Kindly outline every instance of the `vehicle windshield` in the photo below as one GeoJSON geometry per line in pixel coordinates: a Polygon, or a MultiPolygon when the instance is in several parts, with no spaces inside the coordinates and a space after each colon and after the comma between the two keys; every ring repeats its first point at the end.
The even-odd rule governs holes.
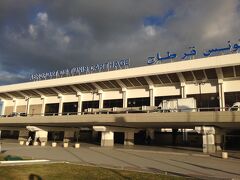
{"type": "Polygon", "coordinates": [[[238,111],[239,106],[238,108],[238,106],[233,106],[231,109],[231,111],[238,111]]]}

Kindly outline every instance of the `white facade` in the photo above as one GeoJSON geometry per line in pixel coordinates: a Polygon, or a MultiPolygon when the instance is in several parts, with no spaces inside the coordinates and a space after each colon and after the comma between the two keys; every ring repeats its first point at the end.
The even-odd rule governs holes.
{"type": "Polygon", "coordinates": [[[0,86],[0,97],[3,102],[4,100],[3,114],[5,113],[4,108],[11,107],[13,112],[16,112],[18,107],[23,106],[26,106],[24,111],[22,107],[21,111],[30,113],[30,105],[42,105],[42,112],[44,112],[44,105],[52,103],[59,103],[60,106],[59,111],[61,113],[62,104],[69,102],[78,102],[78,106],[80,107],[82,101],[99,101],[99,108],[103,108],[103,100],[123,99],[123,107],[128,106],[127,101],[128,98],[140,98],[149,97],[151,106],[157,105],[155,103],[155,97],[164,97],[179,96],[184,98],[190,95],[216,93],[219,98],[221,107],[225,107],[225,102],[224,93],[229,92],[240,92],[240,77],[239,73],[240,59],[240,54],[233,54],[229,55],[226,55],[199,59],[168,63],[154,65],[127,69],[105,72],[68,77],[56,79],[38,81],[4,86],[0,86]],[[212,78],[207,74],[206,70],[214,71],[215,78],[212,78]],[[178,80],[173,83],[174,77],[171,78],[171,75],[177,76],[178,80]],[[199,80],[201,77],[201,73],[203,73],[203,78],[199,80]],[[199,75],[197,71],[202,71],[199,75]],[[153,82],[154,81],[159,81],[159,83],[153,82]],[[190,71],[192,77],[189,76],[190,71]],[[183,75],[187,72],[188,74],[183,75]]]}
{"type": "MultiPolygon", "coordinates": [[[[19,137],[21,136],[23,140],[28,136],[24,126],[28,125],[37,126],[41,128],[44,135],[40,139],[46,140],[49,131],[64,131],[64,141],[73,139],[75,128],[85,127],[93,130],[93,137],[95,129],[102,127],[107,130],[96,130],[101,131],[101,142],[102,146],[113,146],[114,140],[115,132],[124,132],[124,145],[134,145],[134,134],[145,128],[148,136],[153,140],[155,130],[163,128],[172,128],[173,133],[175,128],[193,128],[198,127],[204,130],[203,126],[215,126],[223,128],[235,128],[240,124],[239,113],[225,112],[227,105],[231,105],[236,101],[240,101],[240,54],[225,55],[198,59],[164,63],[148,66],[112,71],[46,80],[16,84],[4,86],[0,86],[0,100],[5,103],[2,106],[2,115],[9,117],[1,120],[2,125],[0,129],[11,129],[13,125],[21,127],[19,137]],[[148,113],[152,110],[163,100],[175,98],[187,98],[192,97],[196,99],[197,104],[197,108],[195,112],[168,113],[148,113]],[[128,114],[142,109],[143,114],[128,114]],[[17,114],[21,116],[28,116],[24,117],[11,118],[17,114]],[[202,107],[204,111],[206,110],[212,112],[200,112],[202,107]],[[92,114],[84,116],[84,112],[92,114]],[[66,115],[76,115],[74,116],[64,116],[66,115]],[[94,115],[98,113],[102,115],[94,115]]],[[[214,136],[219,137],[225,132],[218,128],[215,135],[205,133],[203,138],[204,144],[207,137],[211,137],[212,142],[204,146],[206,151],[214,151],[217,146],[221,143],[218,139],[214,141],[214,136]]],[[[185,141],[187,136],[184,130],[185,137],[185,141]]]]}

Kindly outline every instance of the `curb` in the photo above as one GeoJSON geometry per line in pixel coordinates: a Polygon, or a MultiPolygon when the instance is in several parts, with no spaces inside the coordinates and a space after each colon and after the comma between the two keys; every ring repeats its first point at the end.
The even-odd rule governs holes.
{"type": "Polygon", "coordinates": [[[37,163],[48,162],[51,160],[19,160],[15,161],[0,161],[0,164],[15,164],[30,163],[37,163]]]}

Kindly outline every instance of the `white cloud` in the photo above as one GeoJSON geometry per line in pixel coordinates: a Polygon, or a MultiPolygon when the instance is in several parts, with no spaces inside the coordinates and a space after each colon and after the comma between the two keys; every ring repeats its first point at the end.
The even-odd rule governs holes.
{"type": "Polygon", "coordinates": [[[36,38],[38,34],[36,28],[36,26],[35,26],[31,24],[30,23],[28,30],[29,33],[32,38],[36,39],[36,38]]]}
{"type": "Polygon", "coordinates": [[[144,30],[146,34],[146,35],[152,37],[156,35],[156,31],[154,26],[146,26],[145,28],[144,26],[144,30]]]}
{"type": "Polygon", "coordinates": [[[225,3],[219,4],[218,9],[217,9],[211,13],[211,15],[206,22],[204,35],[203,38],[207,39],[211,39],[221,37],[228,36],[226,35],[233,33],[231,32],[235,25],[240,23],[239,22],[235,20],[238,19],[239,14],[237,11],[237,1],[226,1],[225,3]]]}
{"type": "Polygon", "coordinates": [[[48,20],[48,14],[45,12],[39,12],[37,15],[37,21],[42,25],[47,26],[48,20]]]}
{"type": "Polygon", "coordinates": [[[52,3],[52,1],[47,1],[43,3],[48,11],[43,11],[35,14],[34,22],[29,23],[28,17],[33,7],[30,2],[26,3],[20,8],[16,8],[17,5],[9,2],[14,8],[4,11],[8,7],[0,2],[0,15],[0,32],[5,32],[0,35],[0,53],[8,57],[0,62],[8,71],[16,72],[16,67],[26,69],[33,69],[40,72],[57,67],[62,67],[83,64],[92,64],[101,62],[107,59],[111,59],[123,57],[131,57],[132,66],[146,65],[146,58],[150,55],[154,55],[158,52],[165,53],[169,51],[179,54],[183,52],[190,46],[194,45],[199,52],[198,56],[201,56],[200,51],[208,48],[219,47],[228,40],[233,41],[239,39],[240,15],[239,0],[212,0],[204,3],[200,0],[190,1],[184,0],[180,2],[161,1],[143,1],[139,2],[135,1],[109,1],[106,7],[106,3],[95,1],[91,4],[88,0],[68,2],[64,0],[59,0],[59,3],[52,3]],[[144,22],[145,18],[151,16],[162,17],[168,10],[173,11],[174,16],[167,18],[161,26],[144,26],[144,22]],[[12,19],[11,25],[5,24],[7,20],[1,21],[1,18],[12,19]],[[136,7],[136,2],[139,3],[136,7]]]}
{"type": "Polygon", "coordinates": [[[64,36],[63,39],[63,43],[65,44],[69,44],[70,42],[70,37],[68,36],[64,36]]]}
{"type": "MultiPolygon", "coordinates": [[[[69,28],[68,26],[64,26],[62,27],[49,20],[48,15],[46,12],[39,12],[36,16],[37,21],[33,24],[30,24],[28,27],[28,32],[31,38],[35,40],[35,39],[39,38],[43,39],[47,39],[47,43],[50,43],[55,45],[53,46],[57,49],[58,48],[65,49],[71,42],[71,38],[66,32],[65,28],[69,28]]],[[[83,25],[82,30],[86,30],[83,25]]],[[[22,38],[24,38],[23,35],[22,38]]]]}
{"type": "Polygon", "coordinates": [[[23,79],[21,80],[26,79],[26,74],[18,73],[19,74],[12,73],[2,70],[0,72],[0,83],[8,83],[12,81],[21,79],[23,79]]]}

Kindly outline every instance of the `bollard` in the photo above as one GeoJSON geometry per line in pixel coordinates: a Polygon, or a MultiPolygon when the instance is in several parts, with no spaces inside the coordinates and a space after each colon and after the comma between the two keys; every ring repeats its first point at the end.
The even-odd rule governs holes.
{"type": "Polygon", "coordinates": [[[22,140],[20,140],[19,143],[20,145],[24,145],[24,141],[22,140]]]}
{"type": "Polygon", "coordinates": [[[67,148],[68,147],[68,143],[66,142],[64,142],[63,145],[64,148],[67,148]]]}
{"type": "Polygon", "coordinates": [[[226,152],[222,152],[222,158],[224,159],[228,159],[228,153],[226,152]]]}
{"type": "Polygon", "coordinates": [[[52,147],[56,147],[57,145],[57,143],[56,142],[52,142],[52,147]]]}
{"type": "Polygon", "coordinates": [[[75,148],[80,148],[80,143],[75,143],[75,148]]]}
{"type": "Polygon", "coordinates": [[[41,142],[41,144],[42,148],[44,146],[46,146],[46,142],[41,142]]]}

